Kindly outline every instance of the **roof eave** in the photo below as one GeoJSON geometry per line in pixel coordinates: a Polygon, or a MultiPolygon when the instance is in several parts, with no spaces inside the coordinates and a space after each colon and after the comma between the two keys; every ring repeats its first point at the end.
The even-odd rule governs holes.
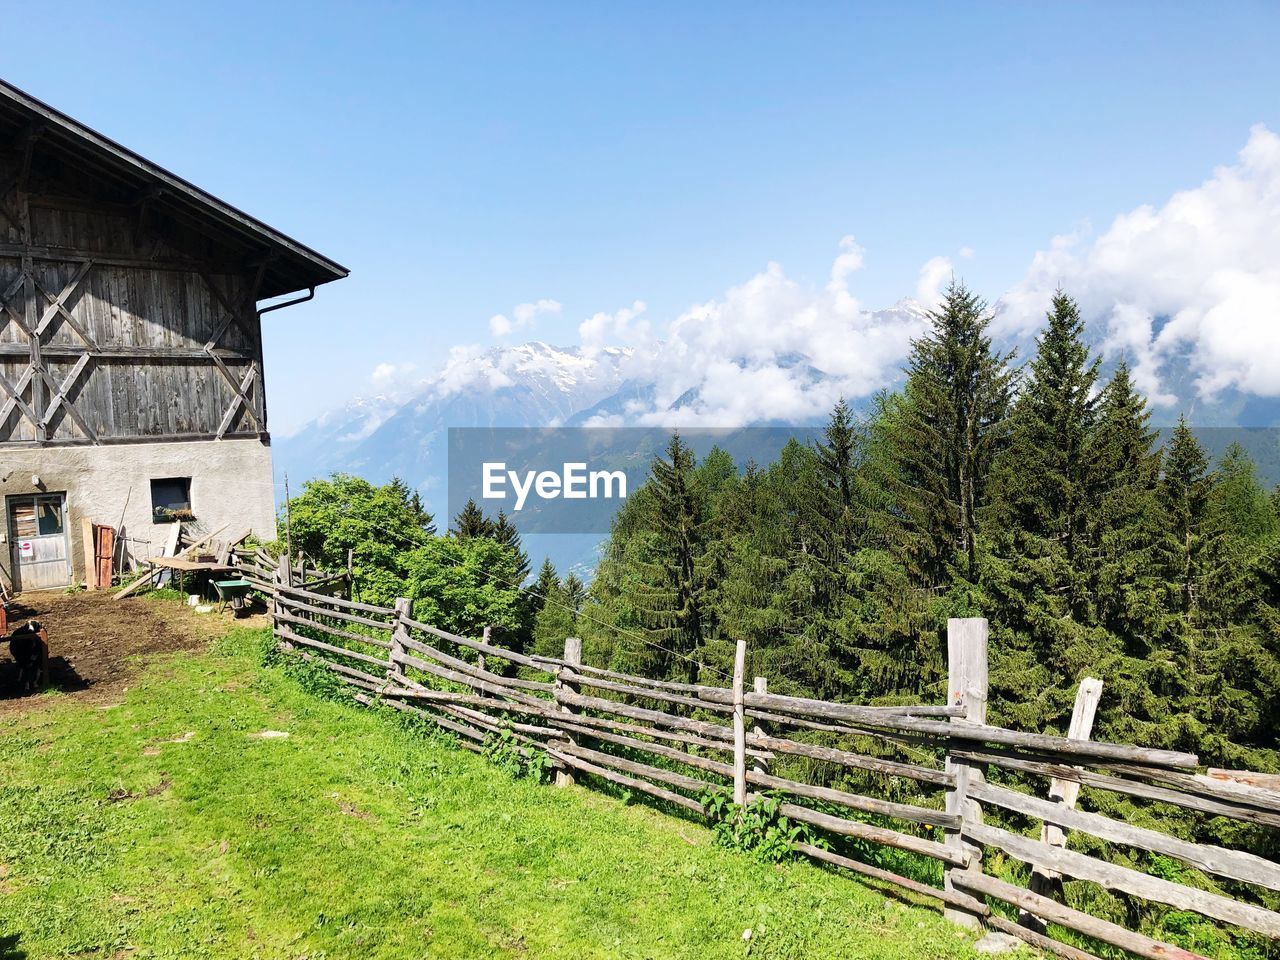
{"type": "Polygon", "coordinates": [[[307,268],[308,280],[274,295],[281,295],[345,278],[350,273],[347,268],[209,193],[0,79],[0,93],[41,121],[68,135],[74,141],[87,146],[96,157],[132,172],[175,197],[194,204],[202,215],[213,218],[253,242],[265,243],[314,269],[314,277],[307,268]]]}

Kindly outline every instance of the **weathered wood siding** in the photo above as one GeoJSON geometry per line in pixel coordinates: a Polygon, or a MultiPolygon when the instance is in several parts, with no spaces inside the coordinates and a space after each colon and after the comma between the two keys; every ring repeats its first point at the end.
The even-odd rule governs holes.
{"type": "Polygon", "coordinates": [[[94,197],[90,183],[24,175],[21,153],[0,160],[0,444],[96,442],[266,435],[262,374],[260,327],[254,301],[262,266],[236,261],[202,238],[197,225],[149,222],[146,197],[131,205],[94,197]]]}

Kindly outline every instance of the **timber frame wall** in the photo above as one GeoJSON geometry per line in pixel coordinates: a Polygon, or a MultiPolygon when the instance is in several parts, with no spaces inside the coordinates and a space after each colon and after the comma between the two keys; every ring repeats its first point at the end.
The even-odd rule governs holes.
{"type": "Polygon", "coordinates": [[[740,805],[767,791],[791,823],[805,825],[820,842],[792,844],[800,854],[940,902],[949,918],[965,926],[998,930],[1071,960],[1095,958],[1078,944],[1101,944],[1155,960],[1205,960],[1201,955],[1066,905],[1063,880],[1101,887],[1111,896],[1196,915],[1280,943],[1280,865],[1246,848],[1266,831],[1280,830],[1280,777],[1200,770],[1195,755],[1089,740],[1102,684],[1082,680],[1068,737],[1025,733],[987,724],[987,622],[979,618],[949,621],[949,695],[943,704],[874,706],[829,702],[770,694],[767,679],[745,677],[746,643],[738,642],[731,688],[653,680],[582,664],[580,640],[569,637],[561,659],[525,655],[476,639],[459,636],[414,619],[409,599],[387,608],[327,595],[351,578],[330,577],[255,553],[240,553],[245,574],[269,597],[278,647],[321,666],[354,688],[355,701],[422,715],[472,751],[483,752],[499,734],[525,753],[540,752],[552,759],[559,784],[607,782],[702,817],[707,788],[723,789],[740,805]],[[1121,796],[1143,806],[1156,804],[1238,821],[1244,850],[1210,845],[1075,807],[1083,788],[1089,800],[1121,796]],[[907,877],[834,850],[849,838],[941,863],[942,886],[907,877]],[[1159,863],[1171,859],[1187,868],[1173,881],[1159,863]],[[998,812],[1004,827],[984,822],[983,810],[998,812]],[[1068,831],[1093,839],[1068,845],[1068,831]]]}
{"type": "Polygon", "coordinates": [[[317,286],[347,276],[347,269],[0,79],[0,444],[36,445],[268,437],[258,302],[307,290],[306,295],[265,308],[262,312],[311,298],[317,286]]]}
{"type": "Polygon", "coordinates": [[[219,257],[209,244],[201,257],[175,251],[175,242],[189,249],[200,246],[199,237],[149,226],[146,196],[132,206],[96,199],[96,191],[65,167],[56,179],[31,168],[33,138],[0,169],[0,443],[97,443],[252,436],[266,438],[260,326],[256,303],[266,259],[255,266],[234,265],[219,257]]]}

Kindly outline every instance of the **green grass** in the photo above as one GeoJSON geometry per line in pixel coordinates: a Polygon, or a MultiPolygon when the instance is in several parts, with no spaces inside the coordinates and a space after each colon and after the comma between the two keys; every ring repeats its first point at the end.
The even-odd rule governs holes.
{"type": "Polygon", "coordinates": [[[801,862],[771,866],[712,845],[709,830],[658,811],[579,787],[564,790],[510,779],[493,765],[438,738],[413,734],[395,717],[315,696],[286,670],[259,665],[264,633],[240,629],[208,653],[177,655],[149,664],[118,705],[107,707],[55,697],[0,729],[0,958],[82,956],[114,957],[409,958],[494,957],[793,957],[928,958],[972,956],[972,943],[931,908],[907,906],[869,885],[801,862]],[[255,738],[263,730],[286,731],[289,738],[255,738]]]}

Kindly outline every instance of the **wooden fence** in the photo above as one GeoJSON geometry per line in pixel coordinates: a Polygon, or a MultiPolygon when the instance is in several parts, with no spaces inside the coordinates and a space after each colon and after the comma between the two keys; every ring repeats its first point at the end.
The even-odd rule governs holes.
{"type": "Polygon", "coordinates": [[[1280,914],[1261,905],[1280,887],[1280,865],[1248,851],[1194,842],[1074,807],[1081,787],[1271,829],[1280,827],[1280,792],[1199,773],[1195,755],[1089,740],[1089,730],[1102,684],[1091,679],[1081,683],[1069,737],[1034,734],[987,724],[987,623],[977,618],[948,622],[949,693],[946,704],[867,706],[770,694],[766,678],[745,678],[745,643],[738,643],[732,686],[720,687],[630,676],[582,663],[580,642],[570,637],[560,659],[524,655],[415,620],[408,599],[388,608],[345,600],[296,584],[296,570],[280,564],[267,584],[279,646],[322,666],[358,689],[355,699],[425,716],[476,752],[497,735],[552,758],[561,785],[585,774],[701,815],[707,788],[722,787],[741,805],[763,792],[780,799],[779,812],[822,840],[795,844],[801,854],[940,901],[950,919],[974,927],[985,925],[1067,958],[1093,956],[1061,939],[1064,929],[1146,958],[1193,958],[1197,954],[1063,904],[1062,880],[1083,881],[1124,896],[1194,914],[1269,938],[1280,938],[1280,914]],[[873,846],[937,861],[941,886],[863,862],[873,846]],[[1194,868],[1178,883],[1142,868],[1164,857],[1194,868]],[[1087,854],[1067,846],[1068,830],[1098,838],[1087,854]],[[983,821],[983,811],[999,811],[1000,826],[983,821]]]}
{"type": "MultiPolygon", "coordinates": [[[[289,581],[300,588],[317,593],[350,595],[353,579],[352,556],[349,550],[346,570],[335,573],[328,572],[308,565],[306,556],[300,552],[289,565],[289,581]]],[[[261,547],[237,547],[231,550],[231,559],[243,578],[264,594],[274,594],[276,577],[280,571],[281,559],[273,557],[261,547]]]]}

